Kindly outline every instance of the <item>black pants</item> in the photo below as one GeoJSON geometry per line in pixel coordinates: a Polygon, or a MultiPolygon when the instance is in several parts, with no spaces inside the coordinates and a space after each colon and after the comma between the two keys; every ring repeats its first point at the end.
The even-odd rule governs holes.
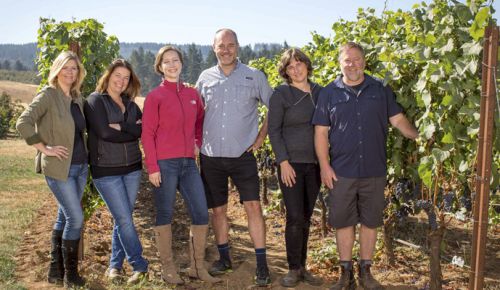
{"type": "Polygon", "coordinates": [[[310,221],[320,188],[321,182],[319,165],[311,163],[290,163],[296,174],[296,182],[293,187],[288,187],[283,184],[281,180],[281,171],[278,166],[278,176],[280,187],[282,191],[286,209],[286,225],[285,234],[287,258],[289,269],[295,270],[305,266],[307,255],[307,247],[310,225],[310,221]]]}

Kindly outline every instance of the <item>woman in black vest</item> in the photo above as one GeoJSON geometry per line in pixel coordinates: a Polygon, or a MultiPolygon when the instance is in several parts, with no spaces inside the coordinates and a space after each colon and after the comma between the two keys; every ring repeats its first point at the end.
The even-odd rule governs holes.
{"type": "Polygon", "coordinates": [[[110,265],[107,275],[110,280],[121,279],[123,262],[126,257],[134,272],[127,282],[131,284],[137,283],[147,274],[148,262],[142,256],[142,246],[135,228],[132,215],[142,173],[142,156],[139,147],[139,139],[141,135],[141,122],[142,114],[139,107],[132,101],[140,92],[140,83],[130,64],[122,59],[116,59],[107,69],[99,81],[95,92],[87,98],[84,108],[89,135],[88,140],[90,159],[90,168],[94,184],[108,207],[114,219],[114,226],[112,236],[112,251],[110,259],[110,265]]]}

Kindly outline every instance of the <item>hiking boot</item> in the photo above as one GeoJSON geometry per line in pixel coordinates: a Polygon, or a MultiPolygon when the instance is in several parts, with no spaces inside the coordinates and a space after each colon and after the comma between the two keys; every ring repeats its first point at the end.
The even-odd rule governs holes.
{"type": "Polygon", "coordinates": [[[302,270],[296,269],[297,270],[291,269],[290,269],[288,273],[281,279],[280,283],[283,287],[292,288],[298,285],[298,283],[302,280],[301,271],[302,270]]]}
{"type": "Polygon", "coordinates": [[[231,261],[220,259],[218,260],[213,262],[213,263],[209,271],[209,274],[213,276],[217,275],[221,275],[227,273],[231,273],[232,271],[232,265],[231,261]]]}
{"type": "Polygon", "coordinates": [[[301,271],[302,280],[307,283],[313,286],[319,286],[323,284],[323,279],[319,277],[315,276],[310,272],[308,271],[303,267],[302,266],[301,271]]]}
{"type": "Polygon", "coordinates": [[[363,266],[362,268],[359,264],[358,266],[359,274],[359,284],[364,288],[362,289],[371,290],[381,290],[385,288],[372,276],[370,270],[371,265],[369,264],[363,266]]]}
{"type": "Polygon", "coordinates": [[[51,249],[50,253],[51,257],[47,279],[48,283],[54,283],[59,285],[63,285],[64,273],[64,265],[62,253],[62,238],[63,230],[53,230],[51,240],[51,249]]]}
{"type": "Polygon", "coordinates": [[[271,284],[271,280],[269,270],[267,266],[263,266],[256,269],[255,284],[260,287],[266,286],[271,284]]]}
{"type": "Polygon", "coordinates": [[[356,283],[354,277],[353,271],[351,270],[345,270],[342,266],[341,269],[341,275],[339,279],[336,284],[335,284],[329,289],[332,290],[352,290],[356,289],[356,283]]]}
{"type": "Polygon", "coordinates": [[[145,272],[134,271],[131,277],[127,280],[127,284],[130,285],[134,285],[139,283],[147,277],[147,273],[145,272]]]}

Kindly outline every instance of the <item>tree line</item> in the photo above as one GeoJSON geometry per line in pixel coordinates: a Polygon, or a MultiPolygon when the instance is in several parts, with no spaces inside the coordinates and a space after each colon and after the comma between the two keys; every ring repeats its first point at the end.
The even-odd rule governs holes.
{"type": "MultiPolygon", "coordinates": [[[[156,52],[166,44],[158,43],[119,43],[119,56],[128,60],[133,66],[140,79],[142,85],[141,94],[145,96],[150,91],[161,82],[161,77],[154,72],[153,66],[156,52]]],[[[181,76],[183,81],[191,84],[195,83],[199,75],[203,70],[216,64],[217,60],[215,55],[210,45],[200,45],[192,43],[193,44],[172,44],[177,47],[183,52],[184,64],[183,72],[181,76]]],[[[33,71],[38,74],[34,61],[37,53],[36,43],[20,44],[0,44],[0,70],[15,71],[33,71]]],[[[248,45],[240,47],[239,58],[243,63],[248,64],[250,60],[262,57],[271,59],[277,55],[284,49],[289,48],[288,44],[285,41],[283,44],[271,43],[258,43],[252,46],[248,45]]],[[[19,75],[19,80],[15,80],[18,74],[9,73],[9,80],[26,82],[26,78],[19,75]]],[[[5,79],[6,73],[0,73],[0,79],[5,79]]],[[[30,78],[39,81],[39,78],[30,78]]]]}
{"type": "MultiPolygon", "coordinates": [[[[144,96],[161,82],[161,77],[154,70],[155,55],[161,46],[156,50],[152,50],[153,46],[149,45],[148,49],[143,48],[142,46],[137,49],[132,50],[128,59],[132,65],[141,82],[141,94],[144,96]]],[[[207,47],[198,45],[194,44],[178,48],[183,52],[183,70],[181,76],[182,81],[192,84],[194,84],[202,71],[209,67],[213,66],[217,63],[217,59],[212,49],[206,50],[206,56],[203,52],[207,47]]],[[[286,41],[284,44],[256,44],[253,49],[249,44],[240,48],[239,55],[240,61],[246,64],[251,60],[262,57],[270,59],[281,53],[282,50],[288,48],[286,41]]]]}

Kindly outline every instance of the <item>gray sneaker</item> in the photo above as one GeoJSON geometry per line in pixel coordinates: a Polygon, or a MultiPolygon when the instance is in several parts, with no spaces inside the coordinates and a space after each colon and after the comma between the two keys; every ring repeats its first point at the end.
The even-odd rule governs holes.
{"type": "Polygon", "coordinates": [[[256,274],[254,280],[255,280],[255,284],[260,287],[263,287],[271,284],[271,280],[269,270],[267,266],[262,266],[256,269],[256,274]]]}
{"type": "Polygon", "coordinates": [[[213,276],[226,274],[227,273],[231,273],[232,271],[232,265],[231,261],[223,260],[224,259],[220,259],[215,261],[214,261],[209,271],[209,274],[213,276]]]}

